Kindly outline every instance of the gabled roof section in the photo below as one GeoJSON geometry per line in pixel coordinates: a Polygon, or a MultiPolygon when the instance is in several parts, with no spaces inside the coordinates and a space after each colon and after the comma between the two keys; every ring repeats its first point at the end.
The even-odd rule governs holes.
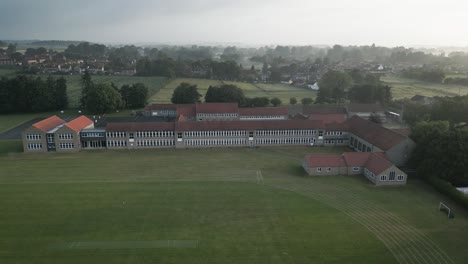
{"type": "Polygon", "coordinates": [[[347,108],[348,112],[370,112],[368,113],[375,112],[381,112],[385,111],[384,107],[380,104],[376,103],[377,104],[365,104],[355,103],[351,103],[347,105],[347,108]]]}
{"type": "Polygon", "coordinates": [[[312,154],[306,156],[306,161],[309,167],[346,167],[346,164],[342,155],[328,154],[312,154]]]}
{"type": "Polygon", "coordinates": [[[346,122],[348,124],[350,132],[374,145],[381,149],[385,151],[390,149],[403,141],[407,139],[407,137],[403,135],[386,128],[380,125],[364,119],[357,116],[354,116],[346,122]]]}
{"type": "Polygon", "coordinates": [[[176,108],[177,115],[183,115],[187,117],[191,116],[195,116],[196,114],[195,108],[195,104],[178,104],[176,108]]]}
{"type": "Polygon", "coordinates": [[[237,113],[239,112],[238,105],[237,103],[197,103],[195,106],[197,115],[199,113],[237,113]]]}
{"type": "Polygon", "coordinates": [[[60,125],[64,124],[66,122],[57,116],[55,115],[48,118],[33,124],[32,126],[44,132],[47,132],[55,128],[60,125]]]}
{"type": "Polygon", "coordinates": [[[285,107],[258,107],[254,108],[239,108],[239,115],[242,116],[287,116],[288,114],[288,109],[285,107]]]}
{"type": "Polygon", "coordinates": [[[78,132],[85,128],[87,128],[94,124],[94,122],[90,119],[83,115],[65,124],[65,126],[75,131],[76,132],[78,132]]]}
{"type": "Polygon", "coordinates": [[[369,158],[371,154],[370,152],[346,152],[342,154],[346,163],[349,167],[364,167],[369,159],[369,158]]]}
{"type": "Polygon", "coordinates": [[[393,166],[393,165],[385,156],[385,154],[381,153],[371,153],[367,162],[365,166],[367,169],[377,175],[381,173],[389,168],[393,166]]]}

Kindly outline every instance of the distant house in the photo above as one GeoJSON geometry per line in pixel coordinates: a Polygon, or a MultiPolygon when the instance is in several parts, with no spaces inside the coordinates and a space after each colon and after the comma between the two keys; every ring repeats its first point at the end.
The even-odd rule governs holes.
{"type": "Polygon", "coordinates": [[[380,152],[367,153],[353,152],[346,152],[341,155],[325,154],[312,154],[305,157],[302,163],[304,169],[310,176],[331,175],[363,175],[370,181],[377,186],[392,185],[405,185],[407,180],[407,175],[393,164],[389,160],[384,153],[380,152]]]}
{"type": "Polygon", "coordinates": [[[317,91],[319,90],[319,87],[317,82],[312,85],[308,85],[307,87],[312,90],[317,91]]]}

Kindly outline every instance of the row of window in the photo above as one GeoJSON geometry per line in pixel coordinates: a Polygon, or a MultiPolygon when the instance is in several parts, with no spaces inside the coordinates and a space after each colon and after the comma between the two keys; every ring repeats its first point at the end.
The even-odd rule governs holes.
{"type": "Polygon", "coordinates": [[[188,131],[184,132],[184,136],[187,137],[231,137],[246,136],[246,131],[240,130],[232,130],[230,131],[188,131]]]}
{"type": "Polygon", "coordinates": [[[280,120],[287,119],[283,116],[271,116],[264,115],[260,116],[240,116],[240,120],[247,120],[251,119],[258,120],[280,120]]]}
{"type": "Polygon", "coordinates": [[[344,144],[344,140],[325,140],[325,144],[344,144]]]}
{"type": "Polygon", "coordinates": [[[107,146],[110,147],[126,147],[127,145],[127,141],[125,140],[108,140],[107,142],[107,146]]]}
{"type": "MultiPolygon", "coordinates": [[[[396,177],[397,181],[402,181],[404,180],[404,176],[403,175],[399,175],[396,177]]],[[[393,174],[394,175],[389,175],[388,180],[389,181],[395,181],[395,175],[393,174]]],[[[381,181],[387,181],[387,176],[385,175],[381,175],[380,180],[381,181]]]]}
{"type": "Polygon", "coordinates": [[[74,147],[74,143],[60,143],[59,146],[60,149],[73,149],[74,147]]]}
{"type": "Polygon", "coordinates": [[[167,146],[174,146],[175,144],[174,140],[136,140],[136,146],[141,147],[150,147],[167,146]]]}
{"type": "Polygon", "coordinates": [[[27,145],[28,150],[37,150],[42,149],[42,144],[40,143],[31,143],[27,145]]]}
{"type": "Polygon", "coordinates": [[[234,139],[191,139],[185,140],[185,145],[188,146],[216,146],[237,145],[245,145],[246,143],[246,139],[232,138],[234,139]]]}
{"type": "Polygon", "coordinates": [[[93,137],[91,138],[100,137],[104,137],[105,135],[104,133],[94,132],[87,132],[83,133],[82,131],[81,136],[85,138],[88,137],[93,137]]]}
{"type": "Polygon", "coordinates": [[[357,139],[353,137],[350,137],[350,145],[361,152],[371,152],[371,148],[364,143],[363,143],[357,139]]]}
{"type": "MultiPolygon", "coordinates": [[[[327,167],[326,170],[326,172],[331,172],[332,168],[331,167],[327,167]]],[[[319,167],[315,170],[318,172],[322,172],[322,168],[320,167],[319,167]]]]}
{"type": "Polygon", "coordinates": [[[27,140],[41,140],[42,137],[41,134],[27,134],[26,136],[27,140]]]}
{"type": "Polygon", "coordinates": [[[327,131],[325,135],[338,136],[344,135],[343,134],[343,132],[339,131],[327,131]]]}
{"type": "Polygon", "coordinates": [[[136,133],[136,137],[144,138],[153,137],[174,137],[174,131],[138,131],[134,133],[136,133]]]}
{"type": "Polygon", "coordinates": [[[317,131],[313,130],[258,130],[254,132],[256,136],[286,136],[315,135],[317,131]]]}
{"type": "Polygon", "coordinates": [[[59,139],[62,140],[69,140],[73,139],[73,134],[69,133],[65,134],[59,134],[59,139]]]}
{"type": "Polygon", "coordinates": [[[127,133],[125,132],[107,132],[106,134],[107,138],[119,138],[126,137],[127,135],[127,133]]]}
{"type": "Polygon", "coordinates": [[[215,113],[211,114],[205,113],[197,113],[197,117],[236,117],[239,115],[236,113],[215,113]]]}
{"type": "Polygon", "coordinates": [[[153,115],[157,115],[170,116],[176,116],[176,111],[174,110],[160,110],[156,111],[153,111],[153,115]]]}
{"type": "Polygon", "coordinates": [[[307,138],[257,138],[254,142],[258,145],[279,145],[283,144],[287,145],[300,144],[309,144],[315,142],[315,139],[307,138]]]}

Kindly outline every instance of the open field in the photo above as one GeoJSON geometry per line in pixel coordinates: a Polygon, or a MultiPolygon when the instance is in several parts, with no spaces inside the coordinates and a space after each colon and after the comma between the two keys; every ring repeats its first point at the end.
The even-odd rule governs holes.
{"type": "Polygon", "coordinates": [[[187,82],[192,84],[196,84],[200,93],[204,96],[207,90],[210,85],[215,86],[217,85],[228,84],[236,85],[244,91],[245,96],[250,97],[266,97],[270,98],[277,97],[281,99],[283,104],[289,104],[289,98],[296,97],[299,102],[301,98],[307,97],[316,98],[316,92],[303,88],[281,84],[256,84],[240,82],[221,81],[217,80],[199,79],[178,78],[172,80],[160,89],[161,90],[149,99],[150,103],[170,103],[171,97],[174,89],[183,82],[187,82]]]}
{"type": "Polygon", "coordinates": [[[415,95],[434,96],[451,96],[464,95],[468,94],[468,86],[455,85],[443,84],[437,84],[411,79],[394,76],[384,76],[380,78],[384,83],[392,87],[393,98],[396,99],[410,98],[415,95]]]}
{"type": "MultiPolygon", "coordinates": [[[[41,155],[3,154],[0,158],[0,206],[2,213],[0,220],[0,263],[6,263],[273,263],[465,263],[467,257],[468,215],[455,206],[457,218],[450,220],[437,210],[438,202],[445,199],[421,182],[413,179],[406,187],[376,188],[359,176],[306,177],[298,162],[308,152],[342,152],[340,148],[295,148],[227,149],[120,151],[95,151],[64,155],[54,154],[41,155]]],[[[5,143],[0,140],[0,151],[14,148],[1,147],[5,143]]]]}

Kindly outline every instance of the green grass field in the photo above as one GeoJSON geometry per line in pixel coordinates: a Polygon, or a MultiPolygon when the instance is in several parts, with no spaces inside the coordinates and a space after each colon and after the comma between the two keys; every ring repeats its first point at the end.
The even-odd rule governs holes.
{"type": "Polygon", "coordinates": [[[227,84],[235,85],[244,91],[245,96],[250,97],[266,97],[270,98],[277,97],[281,99],[283,104],[289,104],[289,99],[292,97],[296,97],[299,102],[302,98],[307,97],[316,98],[316,92],[304,88],[281,84],[256,84],[240,82],[221,81],[217,80],[199,79],[178,78],[170,81],[163,87],[160,89],[161,90],[149,99],[150,103],[170,103],[172,94],[175,88],[181,84],[179,83],[185,82],[198,85],[198,91],[202,94],[203,98],[209,86],[213,86],[227,84]]]}
{"type": "MultiPolygon", "coordinates": [[[[361,177],[307,177],[300,167],[300,159],[308,152],[340,152],[345,149],[319,148],[240,148],[236,149],[109,151],[38,155],[5,153],[0,158],[0,251],[0,263],[243,263],[464,263],[468,257],[466,250],[468,230],[468,216],[455,206],[457,217],[451,220],[437,210],[438,202],[445,199],[417,180],[410,181],[408,187],[376,188],[361,177]]],[[[0,152],[14,151],[15,147],[2,147],[0,141],[0,152]]]]}
{"type": "Polygon", "coordinates": [[[411,79],[394,76],[383,76],[381,79],[384,83],[392,87],[392,93],[394,99],[399,99],[410,98],[416,95],[421,95],[433,97],[434,96],[451,96],[464,95],[468,94],[468,86],[455,85],[441,84],[437,84],[411,79]]]}

